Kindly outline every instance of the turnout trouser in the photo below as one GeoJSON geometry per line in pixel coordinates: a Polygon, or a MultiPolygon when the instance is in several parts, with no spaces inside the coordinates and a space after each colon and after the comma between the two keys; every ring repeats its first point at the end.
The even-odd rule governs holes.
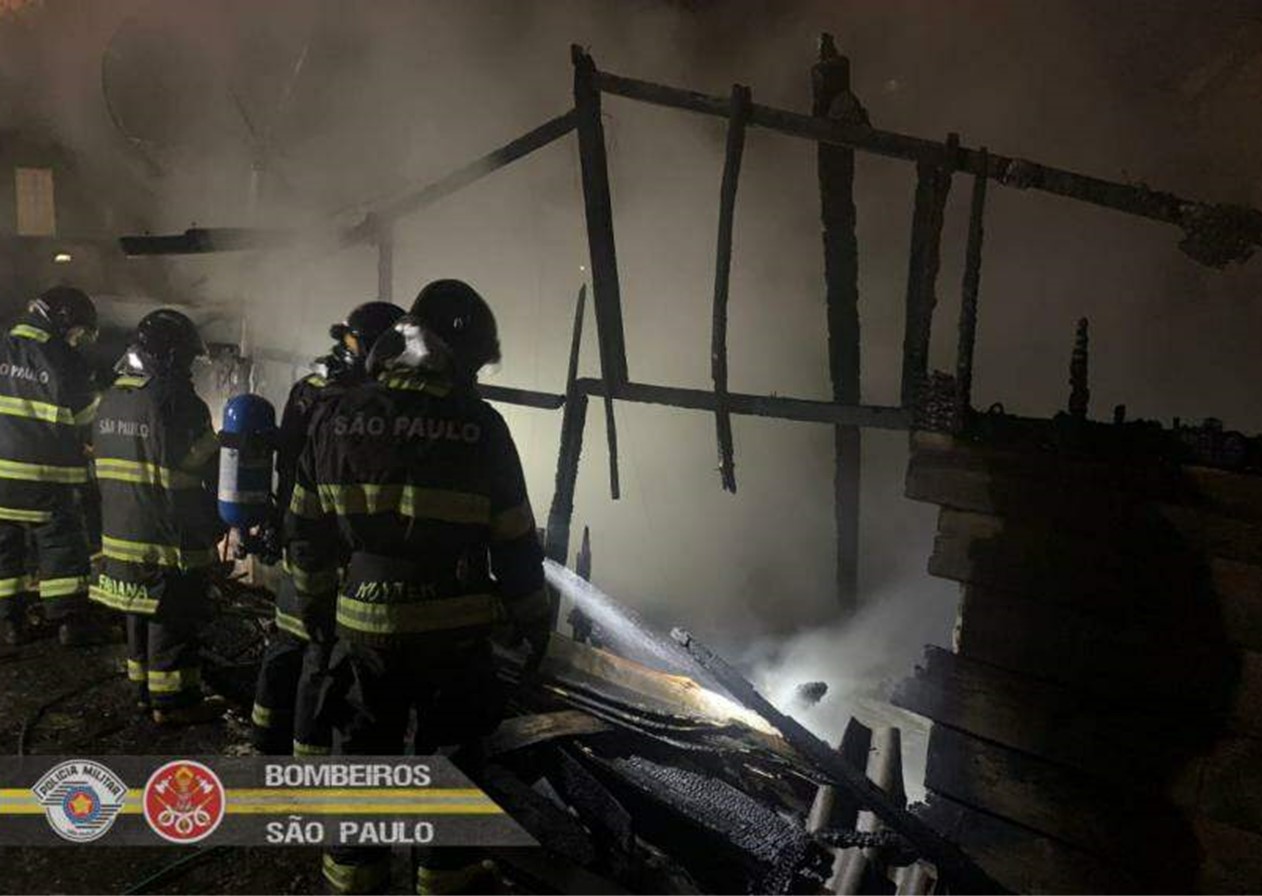
{"type": "Polygon", "coordinates": [[[48,521],[22,522],[0,519],[0,619],[16,622],[21,619],[28,595],[36,592],[29,574],[34,568],[38,582],[38,594],[48,620],[63,620],[85,608],[90,575],[90,557],[83,516],[76,504],[53,510],[48,521]],[[35,563],[30,563],[29,548],[34,549],[35,563]]]}
{"type": "Polygon", "coordinates": [[[262,752],[272,755],[321,755],[330,752],[331,734],[328,726],[317,719],[316,714],[328,660],[328,647],[312,643],[302,622],[297,598],[291,579],[286,576],[277,595],[276,630],[266,648],[260,670],[251,717],[254,744],[262,752]]]}
{"type": "Polygon", "coordinates": [[[295,703],[304,657],[308,642],[285,630],[277,630],[267,643],[259,673],[251,716],[253,741],[256,748],[267,755],[289,755],[293,749],[295,703]]]}
{"type": "Polygon", "coordinates": [[[128,653],[127,668],[139,702],[157,709],[170,709],[196,704],[202,700],[199,649],[199,632],[207,617],[205,575],[200,572],[166,573],[162,596],[154,613],[127,612],[128,653]]]}
{"type": "MultiPolygon", "coordinates": [[[[432,754],[438,747],[465,743],[491,732],[502,717],[504,695],[495,675],[489,643],[483,638],[466,640],[435,638],[405,646],[378,648],[341,640],[334,645],[329,665],[329,682],[324,699],[326,714],[334,719],[333,751],[337,755],[397,755],[410,749],[417,754],[432,754]],[[418,714],[414,742],[405,743],[412,710],[418,714]]],[[[390,849],[367,847],[329,850],[324,857],[324,874],[331,887],[339,893],[385,892],[389,883],[390,849]]],[[[482,853],[478,849],[449,847],[413,849],[417,893],[457,893],[472,883],[482,853]]],[[[466,773],[476,777],[476,769],[464,768],[466,773]]]]}

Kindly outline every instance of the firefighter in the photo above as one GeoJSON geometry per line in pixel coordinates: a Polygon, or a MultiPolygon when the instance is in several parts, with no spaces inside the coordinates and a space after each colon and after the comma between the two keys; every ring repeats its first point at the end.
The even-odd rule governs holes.
{"type": "Polygon", "coordinates": [[[92,632],[86,618],[90,557],[81,492],[89,487],[88,434],[95,408],[89,370],[78,349],[95,339],[98,313],[88,295],[73,287],[57,286],[35,298],[0,342],[0,641],[11,646],[22,641],[29,583],[28,542],[34,546],[37,561],[38,589],[46,620],[59,622],[59,642],[68,646],[91,642],[92,632]]]}
{"type": "MultiPolygon", "coordinates": [[[[280,584],[275,615],[276,631],[265,652],[257,684],[252,716],[254,746],[266,754],[328,754],[331,735],[326,726],[318,725],[314,717],[315,690],[327,664],[327,645],[311,645],[290,573],[285,575],[280,584]]],[[[316,361],[316,372],[300,380],[292,389],[282,415],[276,463],[278,476],[277,507],[287,508],[292,493],[295,469],[317,404],[364,379],[367,355],[380,335],[391,328],[405,311],[388,302],[369,302],[356,307],[343,323],[335,324],[329,332],[335,343],[330,353],[316,361]]]]}
{"type": "MultiPolygon", "coordinates": [[[[300,461],[286,524],[289,550],[313,639],[328,642],[336,635],[322,707],[335,725],[334,752],[339,755],[403,753],[410,710],[417,711],[415,753],[431,753],[439,746],[467,744],[494,729],[502,715],[503,701],[491,661],[490,633],[504,623],[530,643],[534,659],[542,655],[552,624],[543,585],[542,556],[517,450],[504,420],[475,391],[477,371],[500,357],[495,320],[484,300],[466,283],[443,279],[424,288],[407,316],[377,343],[369,362],[370,374],[385,364],[375,381],[348,391],[324,407],[300,461]],[[340,587],[335,561],[339,554],[350,556],[340,587]]],[[[389,849],[334,850],[324,856],[324,875],[336,893],[372,892],[388,885],[389,849]]],[[[468,850],[447,849],[420,854],[416,882],[419,893],[454,892],[486,884],[483,867],[468,850]]]]}
{"type": "Polygon", "coordinates": [[[139,708],[150,711],[157,724],[184,724],[213,719],[219,708],[201,700],[198,631],[207,618],[207,572],[219,559],[216,545],[225,530],[216,513],[217,441],[207,406],[193,389],[192,363],[206,351],[193,321],[175,309],[160,309],[145,316],[139,323],[132,343],[117,367],[118,377],[103,397],[94,428],[94,465],[101,494],[104,565],[89,594],[94,601],[126,614],[128,645],[127,671],[136,689],[139,708]]]}

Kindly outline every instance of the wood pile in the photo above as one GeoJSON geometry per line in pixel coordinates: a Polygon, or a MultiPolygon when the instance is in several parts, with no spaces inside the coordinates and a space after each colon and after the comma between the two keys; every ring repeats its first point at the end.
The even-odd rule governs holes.
{"type": "Polygon", "coordinates": [[[913,435],[906,494],[942,506],[930,572],[962,583],[954,652],[930,647],[924,665],[898,688],[894,703],[933,719],[925,784],[931,794],[923,815],[1005,885],[1018,892],[1256,892],[1262,889],[1262,475],[1185,466],[1137,455],[1083,456],[1032,445],[1002,447],[924,431],[913,435]]]}

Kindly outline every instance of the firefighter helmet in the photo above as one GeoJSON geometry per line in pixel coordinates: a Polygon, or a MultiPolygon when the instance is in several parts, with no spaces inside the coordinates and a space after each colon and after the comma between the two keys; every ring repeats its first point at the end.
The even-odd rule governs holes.
{"type": "Polygon", "coordinates": [[[133,350],[139,355],[144,367],[157,371],[187,371],[195,359],[208,353],[194,322],[179,310],[164,308],[148,313],[138,324],[133,343],[133,350]]]}
{"type": "Polygon", "coordinates": [[[355,356],[361,358],[366,357],[379,337],[393,326],[404,313],[403,309],[391,303],[380,301],[372,301],[360,305],[353,309],[344,322],[333,325],[330,329],[330,335],[340,345],[344,346],[355,356]]]}
{"type": "Polygon", "coordinates": [[[29,303],[28,310],[47,321],[54,331],[72,345],[76,345],[91,341],[96,337],[98,321],[95,305],[86,293],[74,287],[62,285],[53,287],[43,292],[29,303]]]}
{"type": "Polygon", "coordinates": [[[472,376],[484,366],[500,361],[500,350],[496,321],[493,313],[483,298],[468,283],[453,279],[443,279],[432,282],[422,289],[413,304],[410,313],[420,325],[439,337],[450,349],[457,367],[472,376]]]}

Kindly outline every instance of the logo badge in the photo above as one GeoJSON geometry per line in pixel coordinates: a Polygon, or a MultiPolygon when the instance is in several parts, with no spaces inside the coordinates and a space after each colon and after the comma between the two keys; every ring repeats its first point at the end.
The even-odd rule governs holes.
{"type": "Polygon", "coordinates": [[[199,842],[216,830],[225,815],[226,795],[222,783],[214,771],[202,764],[191,760],[178,760],[163,765],[153,773],[146,784],[143,794],[143,808],[144,816],[150,827],[161,837],[170,842],[183,844],[199,842]]]}
{"type": "Polygon", "coordinates": [[[53,830],[61,837],[72,842],[90,842],[103,836],[113,824],[125,801],[127,789],[122,780],[107,767],[99,763],[85,760],[73,760],[59,764],[48,771],[31,789],[36,799],[44,808],[46,817],[53,830]]]}

